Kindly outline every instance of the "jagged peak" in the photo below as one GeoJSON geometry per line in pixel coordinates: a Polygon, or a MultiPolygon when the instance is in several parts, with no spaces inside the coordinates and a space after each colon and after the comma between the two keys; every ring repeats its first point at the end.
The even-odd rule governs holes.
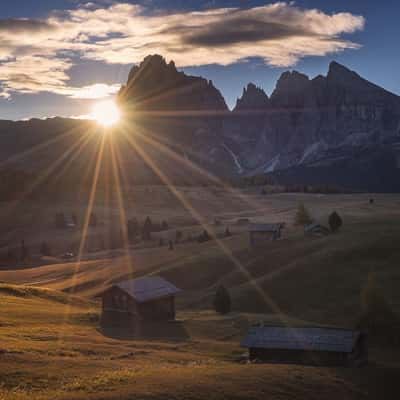
{"type": "Polygon", "coordinates": [[[335,61],[333,61],[329,64],[329,68],[328,72],[327,77],[330,80],[337,80],[338,78],[341,80],[348,78],[355,78],[362,79],[357,73],[353,71],[341,64],[335,61]]]}
{"type": "Polygon", "coordinates": [[[269,103],[269,99],[267,95],[263,89],[257,86],[253,83],[248,83],[243,89],[242,96],[236,100],[236,105],[234,110],[239,110],[255,108],[260,109],[258,108],[263,108],[267,107],[269,103]]]}
{"type": "Polygon", "coordinates": [[[277,82],[276,87],[274,92],[287,91],[296,91],[304,89],[308,85],[310,81],[308,76],[295,70],[291,71],[287,71],[281,74],[281,75],[277,82]]]}

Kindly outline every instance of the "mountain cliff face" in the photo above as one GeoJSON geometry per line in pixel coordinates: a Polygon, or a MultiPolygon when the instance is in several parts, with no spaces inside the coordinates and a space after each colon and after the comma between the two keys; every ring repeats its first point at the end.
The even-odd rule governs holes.
{"type": "Polygon", "coordinates": [[[214,173],[226,175],[249,175],[299,167],[306,168],[335,167],[359,162],[362,168],[379,168],[376,164],[380,150],[391,153],[395,169],[400,165],[397,144],[400,140],[400,97],[393,94],[367,81],[354,72],[335,62],[331,63],[326,76],[318,76],[313,79],[296,71],[284,72],[278,80],[275,89],[269,98],[262,89],[249,82],[231,113],[228,109],[220,93],[212,84],[203,78],[191,77],[177,71],[172,62],[167,64],[161,56],[149,56],[139,66],[132,69],[126,86],[121,89],[120,97],[126,104],[134,104],[136,109],[146,110],[173,111],[180,117],[166,121],[156,117],[142,122],[148,130],[158,131],[160,136],[167,137],[173,147],[179,142],[180,152],[187,158],[199,164],[214,173]],[[186,111],[197,112],[189,116],[180,112],[186,111]],[[358,160],[353,158],[358,153],[358,160]]]}

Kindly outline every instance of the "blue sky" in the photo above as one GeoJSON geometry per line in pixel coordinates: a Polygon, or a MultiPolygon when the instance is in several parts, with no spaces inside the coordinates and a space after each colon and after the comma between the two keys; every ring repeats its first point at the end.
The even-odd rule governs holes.
{"type": "Polygon", "coordinates": [[[0,12],[0,119],[9,119],[54,116],[75,116],[87,114],[94,102],[117,91],[118,85],[124,83],[131,66],[142,59],[145,54],[157,52],[174,59],[179,67],[190,74],[203,76],[212,80],[225,97],[229,106],[233,106],[246,83],[253,82],[262,87],[270,94],[280,74],[286,70],[296,69],[309,75],[326,74],[329,62],[335,60],[347,66],[366,78],[400,95],[400,56],[398,50],[400,2],[394,1],[350,0],[281,2],[250,0],[211,1],[171,0],[113,1],[109,0],[93,1],[90,6],[79,0],[14,0],[3,2],[0,12]]]}

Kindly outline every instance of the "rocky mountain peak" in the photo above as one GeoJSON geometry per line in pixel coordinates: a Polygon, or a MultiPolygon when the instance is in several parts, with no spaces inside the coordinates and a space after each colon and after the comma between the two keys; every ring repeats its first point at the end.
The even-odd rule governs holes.
{"type": "Polygon", "coordinates": [[[357,73],[338,63],[334,61],[332,61],[329,66],[327,77],[328,81],[343,85],[347,85],[353,83],[351,82],[363,80],[357,73]]]}
{"type": "Polygon", "coordinates": [[[258,87],[254,83],[249,83],[246,88],[245,86],[241,97],[237,99],[236,105],[234,111],[263,109],[269,106],[269,99],[268,97],[262,88],[258,87]]]}
{"type": "Polygon", "coordinates": [[[213,86],[212,82],[200,77],[191,76],[187,75],[183,72],[177,70],[174,61],[167,62],[164,57],[156,54],[147,56],[139,65],[133,67],[129,74],[127,84],[121,88],[119,95],[120,104],[129,103],[135,103],[135,109],[162,110],[202,110],[206,109],[213,110],[228,110],[226,103],[220,92],[213,86]]]}
{"type": "Polygon", "coordinates": [[[287,71],[282,74],[278,80],[276,85],[275,92],[295,92],[300,91],[305,89],[309,83],[309,78],[307,75],[300,73],[296,71],[287,71]]]}

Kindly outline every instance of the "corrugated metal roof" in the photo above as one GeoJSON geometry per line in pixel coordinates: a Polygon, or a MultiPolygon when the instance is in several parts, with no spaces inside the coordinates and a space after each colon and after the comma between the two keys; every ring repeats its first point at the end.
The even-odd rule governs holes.
{"type": "Polygon", "coordinates": [[[257,224],[255,223],[249,225],[249,231],[254,232],[276,232],[280,230],[283,226],[283,224],[281,223],[270,224],[260,223],[257,224]]]}
{"type": "Polygon", "coordinates": [[[127,293],[137,301],[140,302],[144,302],[168,296],[173,295],[179,292],[180,290],[172,284],[166,280],[160,277],[154,276],[149,277],[145,277],[129,280],[113,285],[118,287],[127,293]]]}
{"type": "Polygon", "coordinates": [[[355,331],[341,329],[312,327],[294,328],[265,326],[251,328],[248,334],[241,343],[241,347],[254,348],[277,349],[297,350],[326,351],[350,353],[353,349],[356,342],[359,336],[359,332],[355,331]]]}

